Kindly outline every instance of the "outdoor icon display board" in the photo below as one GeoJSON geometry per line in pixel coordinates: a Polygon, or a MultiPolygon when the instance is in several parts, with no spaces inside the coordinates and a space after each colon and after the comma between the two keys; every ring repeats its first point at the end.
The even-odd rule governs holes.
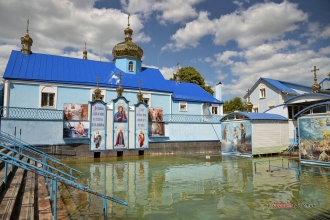
{"type": "Polygon", "coordinates": [[[89,128],[88,113],[89,115],[88,108],[88,104],[84,104],[66,103],[65,102],[63,110],[64,112],[63,133],[63,138],[68,139],[85,138],[89,138],[89,128]]]}
{"type": "Polygon", "coordinates": [[[115,150],[124,149],[128,149],[129,138],[128,133],[129,135],[129,107],[128,102],[125,97],[119,97],[114,100],[113,101],[113,149],[115,150]]]}
{"type": "Polygon", "coordinates": [[[135,105],[135,148],[138,149],[148,148],[149,147],[148,128],[148,106],[143,103],[139,103],[135,105]]]}
{"type": "Polygon", "coordinates": [[[107,117],[106,112],[107,110],[106,105],[107,104],[100,100],[96,100],[90,103],[91,108],[90,109],[90,132],[91,130],[90,139],[90,150],[93,151],[102,151],[106,149],[106,125],[107,117]]]}

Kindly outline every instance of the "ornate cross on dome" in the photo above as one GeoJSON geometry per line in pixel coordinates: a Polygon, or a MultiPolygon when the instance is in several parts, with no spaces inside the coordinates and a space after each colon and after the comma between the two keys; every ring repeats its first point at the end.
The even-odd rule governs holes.
{"type": "Polygon", "coordinates": [[[28,18],[27,23],[27,28],[26,32],[28,33],[29,20],[28,18]]]}
{"type": "Polygon", "coordinates": [[[122,82],[122,78],[123,74],[121,72],[118,74],[119,78],[119,85],[121,88],[122,82]]]}
{"type": "Polygon", "coordinates": [[[315,65],[313,70],[310,71],[313,72],[314,72],[314,81],[317,81],[316,75],[316,71],[320,70],[321,69],[317,69],[315,65]]]}
{"type": "Polygon", "coordinates": [[[128,26],[130,26],[129,20],[130,16],[130,14],[128,14],[128,26]]]}
{"type": "Polygon", "coordinates": [[[99,82],[100,78],[99,75],[96,75],[95,80],[96,78],[97,85],[97,89],[99,86],[99,82]]]}

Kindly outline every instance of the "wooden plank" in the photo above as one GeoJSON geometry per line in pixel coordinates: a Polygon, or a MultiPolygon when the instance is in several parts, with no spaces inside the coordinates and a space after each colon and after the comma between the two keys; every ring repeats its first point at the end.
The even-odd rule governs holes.
{"type": "MultiPolygon", "coordinates": [[[[5,185],[4,184],[4,180],[5,168],[3,168],[0,172],[0,192],[4,189],[5,185]]],[[[7,176],[9,182],[9,177],[12,175],[11,170],[12,165],[8,163],[7,172],[7,176]]],[[[11,152],[6,152],[8,153],[6,154],[11,156],[11,152]]],[[[18,158],[18,154],[17,155],[16,153],[15,158],[18,158]]],[[[5,162],[2,163],[5,164],[5,162]]]]}
{"type": "MultiPolygon", "coordinates": [[[[9,220],[12,215],[19,190],[21,186],[22,181],[24,172],[24,170],[20,168],[18,168],[13,177],[9,187],[5,192],[3,196],[3,193],[0,198],[1,202],[0,207],[0,219],[7,220],[8,218],[9,220]]],[[[26,162],[28,158],[23,158],[22,160],[26,162]]]]}
{"type": "Polygon", "coordinates": [[[52,219],[52,213],[51,206],[49,198],[49,194],[45,184],[45,178],[41,176],[38,175],[38,214],[39,220],[48,220],[52,219]]]}
{"type": "MultiPolygon", "coordinates": [[[[35,204],[34,203],[36,194],[35,196],[36,186],[35,188],[36,180],[36,174],[32,172],[27,172],[26,178],[26,182],[25,186],[24,191],[22,202],[20,209],[19,218],[17,219],[24,220],[31,220],[36,219],[35,206],[35,204]]],[[[34,164],[33,160],[32,162],[31,160],[30,164],[34,164]]]]}

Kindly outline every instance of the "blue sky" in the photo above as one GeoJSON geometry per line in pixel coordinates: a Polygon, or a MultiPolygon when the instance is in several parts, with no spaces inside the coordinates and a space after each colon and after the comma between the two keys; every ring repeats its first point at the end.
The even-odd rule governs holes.
{"type": "Polygon", "coordinates": [[[313,85],[313,74],[310,70],[315,66],[319,67],[318,81],[322,80],[330,70],[330,0],[320,0],[261,1],[253,0],[153,0],[55,0],[13,1],[0,0],[0,76],[4,72],[11,50],[21,50],[20,39],[25,33],[27,18],[30,22],[29,32],[34,42],[32,48],[33,52],[82,58],[83,45],[87,41],[88,59],[112,62],[112,48],[118,43],[124,40],[123,32],[127,25],[127,13],[131,14],[130,21],[133,31],[133,41],[141,46],[144,50],[143,65],[160,69],[165,78],[169,78],[176,69],[176,63],[179,62],[181,67],[194,66],[203,76],[208,84],[213,87],[220,80],[223,84],[223,101],[236,96],[243,97],[247,89],[252,87],[255,82],[261,77],[266,77],[309,85],[313,85]]]}

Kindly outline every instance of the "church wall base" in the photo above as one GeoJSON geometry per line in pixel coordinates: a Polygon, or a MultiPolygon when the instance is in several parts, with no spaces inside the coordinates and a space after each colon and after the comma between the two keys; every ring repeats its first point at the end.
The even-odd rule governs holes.
{"type": "Polygon", "coordinates": [[[44,146],[39,146],[36,148],[55,157],[61,159],[68,159],[89,158],[100,157],[98,158],[113,157],[130,156],[153,155],[180,154],[196,153],[205,154],[214,154],[221,153],[221,143],[218,141],[201,141],[199,142],[157,142],[149,143],[149,149],[143,149],[117,150],[113,150],[101,151],[100,154],[96,154],[90,151],[90,146],[85,144],[80,144],[66,145],[56,146],[52,145],[44,146]]]}

